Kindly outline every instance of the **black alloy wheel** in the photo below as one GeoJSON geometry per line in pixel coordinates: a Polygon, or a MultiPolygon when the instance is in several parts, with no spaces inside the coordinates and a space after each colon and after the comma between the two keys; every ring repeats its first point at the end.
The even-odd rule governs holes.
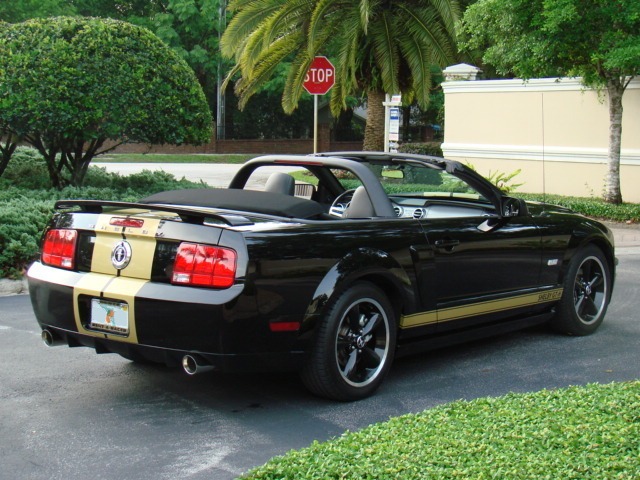
{"type": "Polygon", "coordinates": [[[381,384],[393,360],[395,351],[396,331],[395,315],[389,301],[381,290],[374,285],[367,282],[360,282],[343,292],[329,307],[318,328],[315,345],[302,372],[303,383],[315,394],[337,400],[348,401],[360,399],[371,395],[381,384]]]}
{"type": "Polygon", "coordinates": [[[587,335],[593,333],[603,321],[611,295],[611,276],[609,266],[601,250],[591,245],[576,253],[571,262],[564,284],[564,289],[557,313],[552,324],[556,330],[573,335],[587,335]]]}

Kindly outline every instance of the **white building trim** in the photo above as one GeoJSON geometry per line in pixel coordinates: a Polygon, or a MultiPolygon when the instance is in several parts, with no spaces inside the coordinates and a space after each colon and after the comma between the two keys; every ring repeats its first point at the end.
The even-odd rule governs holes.
{"type": "MultiPolygon", "coordinates": [[[[521,79],[499,80],[465,81],[452,81],[441,83],[445,94],[454,93],[494,93],[517,92],[537,92],[560,91],[584,91],[589,89],[582,84],[582,79],[579,77],[575,78],[550,78],[523,80],[521,79]]],[[[640,89],[640,78],[637,77],[632,80],[627,89],[640,89]]]]}
{"type": "MultiPolygon", "coordinates": [[[[442,149],[445,157],[487,159],[506,159],[534,161],[564,162],[575,163],[607,164],[607,148],[585,148],[550,146],[542,147],[538,145],[504,145],[451,143],[447,142],[442,144],[442,149]]],[[[621,153],[620,165],[629,165],[640,166],[640,150],[625,149],[621,153]]]]}

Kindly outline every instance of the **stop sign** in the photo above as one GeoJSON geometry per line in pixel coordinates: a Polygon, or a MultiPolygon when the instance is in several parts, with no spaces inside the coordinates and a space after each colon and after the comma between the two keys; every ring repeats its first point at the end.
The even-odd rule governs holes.
{"type": "Polygon", "coordinates": [[[304,80],[303,85],[307,92],[313,95],[324,95],[332,88],[335,82],[335,69],[331,62],[324,56],[317,56],[311,63],[304,80]]]}

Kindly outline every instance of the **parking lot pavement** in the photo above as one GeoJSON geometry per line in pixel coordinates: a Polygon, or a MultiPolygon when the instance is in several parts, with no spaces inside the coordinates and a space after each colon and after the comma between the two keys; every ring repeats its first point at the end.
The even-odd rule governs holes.
{"type": "Polygon", "coordinates": [[[210,372],[190,377],[177,369],[128,362],[117,355],[97,355],[89,348],[44,347],[27,295],[0,298],[0,425],[1,479],[61,480],[115,478],[145,480],[183,479],[196,480],[230,480],[277,455],[338,436],[403,414],[420,412],[455,400],[502,396],[510,392],[529,392],[592,383],[637,380],[640,372],[639,344],[640,330],[636,301],[640,292],[640,255],[621,256],[617,282],[605,322],[594,336],[570,337],[550,333],[546,328],[537,328],[398,359],[381,389],[374,396],[354,403],[331,402],[311,396],[293,374],[218,374],[210,372]]]}

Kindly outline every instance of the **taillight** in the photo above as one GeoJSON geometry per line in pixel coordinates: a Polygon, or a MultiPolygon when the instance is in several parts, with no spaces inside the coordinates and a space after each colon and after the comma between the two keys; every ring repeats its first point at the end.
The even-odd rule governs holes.
{"type": "Polygon", "coordinates": [[[172,283],[176,284],[220,288],[227,288],[233,285],[235,280],[237,255],[235,251],[230,249],[194,243],[181,243],[178,249],[174,264],[172,279],[172,283]]]}
{"type": "Polygon", "coordinates": [[[41,258],[43,263],[49,265],[69,269],[74,269],[75,265],[75,258],[77,239],[77,231],[65,229],[52,229],[46,233],[43,245],[41,258]]]}

